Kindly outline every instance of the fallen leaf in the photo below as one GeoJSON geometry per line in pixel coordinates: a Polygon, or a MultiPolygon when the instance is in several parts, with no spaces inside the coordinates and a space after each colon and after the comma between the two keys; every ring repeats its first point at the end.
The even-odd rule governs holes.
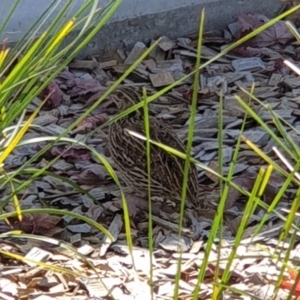
{"type": "Polygon", "coordinates": [[[90,116],[85,119],[78,124],[77,128],[84,128],[88,127],[90,129],[94,129],[98,126],[104,123],[108,120],[108,118],[107,114],[103,114],[105,113],[101,114],[90,116]]]}
{"type": "MultiPolygon", "coordinates": [[[[142,197],[137,196],[133,194],[127,194],[125,195],[127,206],[128,206],[129,214],[131,217],[135,217],[138,213],[139,212],[144,211],[142,212],[147,212],[149,207],[149,205],[147,201],[142,197]]],[[[156,203],[155,207],[153,204],[152,209],[153,214],[158,214],[160,210],[159,203],[156,203]]],[[[118,199],[114,202],[118,208],[122,209],[123,208],[121,198],[116,198],[118,199]]]]}
{"type": "Polygon", "coordinates": [[[61,156],[64,157],[62,158],[71,159],[90,160],[91,156],[91,154],[87,149],[79,148],[72,148],[66,151],[64,150],[69,146],[61,145],[60,146],[56,146],[51,149],[50,151],[52,155],[56,157],[56,156],[61,155],[62,151],[63,152],[65,153],[61,156]]]}
{"type": "Polygon", "coordinates": [[[98,164],[90,164],[87,170],[86,168],[78,177],[78,182],[79,184],[90,185],[94,185],[95,183],[99,183],[99,181],[102,181],[108,178],[109,178],[109,176],[105,168],[102,166],[98,164]]]}
{"type": "Polygon", "coordinates": [[[21,222],[17,221],[17,220],[12,224],[15,229],[19,229],[27,233],[29,232],[32,233],[46,233],[43,231],[48,230],[53,228],[60,222],[61,218],[60,217],[46,214],[34,214],[32,215],[27,215],[23,216],[23,218],[21,222]]]}
{"type": "MultiPolygon", "coordinates": [[[[259,34],[247,42],[246,45],[248,46],[261,48],[276,44],[285,44],[289,41],[294,38],[292,34],[287,27],[284,21],[278,21],[277,23],[263,31],[259,34]]],[[[259,14],[244,14],[242,13],[238,15],[238,19],[237,21],[238,25],[237,27],[241,29],[238,35],[238,39],[246,35],[269,21],[269,20],[266,16],[259,14]]]]}
{"type": "MultiPolygon", "coordinates": [[[[105,92],[105,90],[101,90],[99,91],[88,98],[87,102],[86,103],[87,106],[90,106],[91,105],[101,97],[105,92]]],[[[104,103],[105,103],[108,101],[105,101],[101,103],[101,107],[103,104],[104,103]]],[[[112,102],[111,100],[110,102],[112,102]]]]}
{"type": "MultiPolygon", "coordinates": [[[[233,179],[233,182],[240,187],[248,191],[249,191],[252,189],[254,181],[256,181],[252,178],[247,177],[249,176],[240,176],[240,177],[233,179]]],[[[242,194],[237,190],[233,187],[230,187],[229,190],[227,199],[226,203],[226,207],[227,209],[231,207],[238,199],[242,194]]]]}
{"type": "Polygon", "coordinates": [[[57,80],[59,80],[63,82],[63,81],[68,80],[72,82],[74,81],[76,77],[75,76],[74,74],[66,70],[65,70],[61,72],[56,79],[57,80]]]}
{"type": "Polygon", "coordinates": [[[61,103],[63,99],[64,94],[58,85],[58,84],[53,81],[43,90],[43,91],[40,95],[41,98],[44,99],[48,97],[49,96],[48,100],[47,101],[47,105],[51,107],[52,108],[58,107],[61,103]]]}
{"type": "Polygon", "coordinates": [[[74,82],[74,87],[69,90],[68,93],[71,97],[75,97],[80,95],[84,95],[90,93],[96,93],[102,90],[106,90],[107,89],[103,87],[98,80],[94,79],[90,79],[84,80],[81,78],[75,78],[73,82],[74,82]]]}

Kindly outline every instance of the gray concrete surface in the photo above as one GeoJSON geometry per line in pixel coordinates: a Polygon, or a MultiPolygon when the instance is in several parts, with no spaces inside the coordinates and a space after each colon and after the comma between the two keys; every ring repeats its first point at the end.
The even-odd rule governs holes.
{"type": "MultiPolygon", "coordinates": [[[[182,36],[186,36],[197,31],[201,10],[205,7],[206,15],[205,29],[208,30],[222,28],[234,20],[237,14],[241,12],[245,12],[262,13],[269,17],[274,16],[281,6],[279,0],[173,0],[169,1],[157,0],[123,0],[123,2],[115,14],[110,21],[84,51],[81,56],[105,52],[113,48],[122,48],[130,46],[137,41],[146,41],[164,35],[166,35],[172,38],[182,36]]],[[[18,40],[22,35],[41,14],[49,4],[50,0],[21,0],[17,9],[7,25],[4,36],[0,36],[1,41],[5,37],[12,41],[18,40]]],[[[0,25],[7,15],[14,0],[0,0],[0,25]]],[[[81,5],[84,0],[71,0],[73,12],[81,5]]],[[[56,11],[58,12],[66,0],[57,1],[57,6],[56,11]]],[[[41,33],[49,24],[50,20],[41,27],[41,33]]],[[[101,7],[109,1],[107,0],[100,1],[101,7]]]]}

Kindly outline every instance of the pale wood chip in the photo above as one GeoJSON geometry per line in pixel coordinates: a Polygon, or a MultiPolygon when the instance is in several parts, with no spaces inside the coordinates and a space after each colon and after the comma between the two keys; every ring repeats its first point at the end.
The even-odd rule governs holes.
{"type": "Polygon", "coordinates": [[[77,242],[81,241],[81,234],[80,233],[76,233],[78,234],[71,235],[70,239],[70,243],[73,244],[77,242]]]}
{"type": "Polygon", "coordinates": [[[131,295],[132,299],[137,299],[135,300],[142,299],[148,300],[152,299],[151,294],[151,289],[149,285],[145,282],[136,280],[126,283],[124,283],[125,286],[127,290],[131,292],[131,295]]]}
{"type": "Polygon", "coordinates": [[[15,154],[20,156],[25,155],[29,155],[29,156],[37,153],[36,147],[31,145],[25,145],[20,147],[19,147],[15,149],[14,148],[14,152],[15,154]]]}
{"type": "Polygon", "coordinates": [[[112,67],[116,65],[117,65],[117,60],[108,60],[110,61],[100,62],[98,66],[103,69],[112,67]]]}
{"type": "Polygon", "coordinates": [[[130,53],[127,57],[124,63],[129,65],[134,63],[147,49],[147,48],[145,44],[141,42],[137,42],[134,46],[130,53]]]}
{"type": "Polygon", "coordinates": [[[237,101],[234,97],[230,96],[225,96],[224,105],[224,110],[227,110],[229,115],[232,116],[240,117],[244,116],[244,112],[240,106],[238,105],[237,101]]]}
{"type": "Polygon", "coordinates": [[[178,235],[174,234],[170,234],[165,238],[163,242],[160,243],[160,245],[163,249],[171,251],[178,251],[179,249],[185,252],[189,250],[191,247],[192,243],[191,239],[183,237],[179,237],[178,235]]]}
{"type": "Polygon", "coordinates": [[[63,293],[65,289],[63,284],[61,283],[57,285],[50,288],[49,287],[49,292],[52,293],[57,293],[55,294],[59,293],[63,293]]]}
{"type": "Polygon", "coordinates": [[[165,295],[167,295],[170,291],[171,289],[172,291],[173,283],[172,285],[171,281],[167,281],[167,282],[159,286],[158,290],[158,294],[162,296],[165,295]]]}
{"type": "Polygon", "coordinates": [[[260,58],[256,57],[253,57],[249,58],[245,58],[237,59],[232,61],[232,64],[236,71],[243,71],[255,69],[259,68],[260,69],[264,69],[265,67],[264,63],[263,62],[260,58]]]}
{"type": "Polygon", "coordinates": [[[174,59],[170,60],[156,61],[156,68],[152,68],[151,70],[154,74],[155,73],[172,72],[179,71],[183,72],[182,60],[178,59],[174,59]]]}
{"type": "Polygon", "coordinates": [[[53,300],[58,298],[55,296],[55,292],[53,297],[48,295],[40,295],[36,297],[34,297],[34,299],[39,300],[53,300]]]}
{"type": "Polygon", "coordinates": [[[182,280],[179,280],[179,284],[180,288],[184,290],[189,293],[193,292],[193,291],[195,287],[194,285],[191,285],[182,280]]]}
{"type": "Polygon", "coordinates": [[[111,234],[113,238],[113,240],[110,240],[106,235],[103,241],[103,245],[101,246],[100,255],[101,256],[103,256],[104,255],[111,244],[112,243],[117,240],[118,237],[121,229],[123,225],[123,222],[121,216],[117,214],[113,220],[114,221],[110,224],[109,231],[111,234]]]}
{"type": "Polygon", "coordinates": [[[160,37],[160,42],[159,40],[158,46],[164,51],[168,51],[175,47],[175,41],[170,40],[168,37],[164,36],[162,37],[160,37]]]}
{"type": "Polygon", "coordinates": [[[68,65],[70,66],[68,67],[79,69],[93,69],[98,66],[98,62],[93,60],[76,60],[68,65]]]}
{"type": "Polygon", "coordinates": [[[13,168],[21,166],[27,161],[27,158],[24,156],[17,155],[11,154],[11,155],[7,157],[5,161],[5,165],[6,167],[13,168]]]}
{"type": "MultiPolygon", "coordinates": [[[[64,214],[63,219],[64,221],[68,223],[70,223],[74,218],[73,216],[65,215],[64,214]]],[[[82,211],[81,207],[77,207],[73,209],[72,212],[81,214],[82,212],[82,211]]],[[[60,198],[62,199],[58,199],[60,200],[69,199],[67,198],[60,198]]],[[[68,205],[68,202],[67,203],[68,205]]]]}
{"type": "Polygon", "coordinates": [[[300,78],[292,76],[287,75],[285,76],[284,77],[284,78],[282,82],[284,83],[291,88],[298,88],[300,84],[300,78]]]}
{"type": "Polygon", "coordinates": [[[1,289],[0,295],[1,299],[5,299],[3,300],[10,299],[16,299],[15,296],[18,295],[18,287],[16,283],[11,280],[10,280],[7,278],[0,278],[0,291],[1,289]]]}
{"type": "Polygon", "coordinates": [[[99,201],[105,198],[105,194],[106,192],[103,188],[99,187],[101,188],[94,188],[89,191],[89,194],[93,196],[93,198],[94,198],[99,201]]]}
{"type": "Polygon", "coordinates": [[[173,78],[171,73],[169,72],[160,72],[162,73],[154,74],[150,74],[149,77],[153,86],[155,87],[159,87],[168,85],[173,83],[174,82],[174,78],[173,78]]]}
{"type": "Polygon", "coordinates": [[[53,165],[52,163],[52,167],[60,171],[65,171],[69,170],[73,168],[73,164],[68,163],[64,160],[60,160],[56,161],[53,165]]]}
{"type": "Polygon", "coordinates": [[[81,224],[75,225],[69,225],[65,227],[72,232],[77,233],[87,233],[91,232],[92,227],[89,225],[85,223],[81,224]]]}
{"type": "MultiPolygon", "coordinates": [[[[168,228],[175,232],[178,232],[179,228],[179,226],[178,225],[171,222],[165,220],[161,218],[154,215],[153,214],[152,218],[154,222],[160,225],[165,228],[168,228]]],[[[182,228],[182,232],[186,234],[190,233],[191,231],[187,228],[182,228]]]]}
{"type": "MultiPolygon", "coordinates": [[[[157,45],[158,46],[155,46],[151,53],[150,52],[149,57],[154,59],[156,61],[160,60],[164,60],[165,58],[166,53],[157,45]]],[[[156,40],[152,40],[150,45],[151,45],[156,42],[154,41],[156,40]]]]}
{"type": "Polygon", "coordinates": [[[190,250],[189,249],[189,253],[194,254],[199,253],[200,250],[203,245],[203,241],[195,241],[192,246],[190,250]]]}
{"type": "Polygon", "coordinates": [[[278,85],[281,81],[283,77],[281,74],[272,73],[272,74],[268,82],[268,85],[271,86],[278,86],[278,85]]]}
{"type": "MultiPolygon", "coordinates": [[[[206,171],[205,174],[208,178],[210,178],[213,182],[217,183],[219,182],[219,178],[215,175],[210,172],[206,171]]],[[[208,165],[209,168],[216,172],[218,172],[219,168],[218,164],[214,161],[210,161],[210,163],[208,165]]]]}
{"type": "Polygon", "coordinates": [[[56,123],[58,120],[58,118],[54,116],[53,116],[50,114],[46,115],[43,115],[38,117],[34,119],[33,124],[41,126],[50,125],[48,124],[56,123]]]}
{"type": "Polygon", "coordinates": [[[58,136],[58,135],[62,134],[65,130],[66,129],[56,124],[50,124],[46,126],[43,126],[42,131],[43,131],[49,134],[53,135],[53,134],[58,136]]]}
{"type": "Polygon", "coordinates": [[[34,247],[27,253],[25,257],[31,261],[26,261],[26,263],[30,266],[36,266],[36,263],[33,261],[40,262],[44,262],[50,259],[52,255],[52,253],[36,247],[34,247]]]}
{"type": "MultiPolygon", "coordinates": [[[[109,290],[106,286],[106,284],[105,284],[97,278],[89,278],[88,280],[86,279],[81,279],[81,283],[84,285],[88,292],[89,297],[104,297],[108,295],[108,290],[109,290]]],[[[115,279],[115,284],[117,284],[117,279],[115,279]]],[[[104,277],[102,280],[104,281],[104,277]]]]}

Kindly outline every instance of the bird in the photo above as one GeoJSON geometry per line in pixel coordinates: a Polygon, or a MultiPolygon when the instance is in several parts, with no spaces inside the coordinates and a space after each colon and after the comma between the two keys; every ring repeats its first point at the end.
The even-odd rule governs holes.
{"type": "MultiPolygon", "coordinates": [[[[145,136],[144,123],[144,114],[142,108],[114,122],[109,126],[108,135],[108,146],[109,152],[118,172],[119,177],[126,186],[136,194],[143,196],[147,196],[148,186],[147,160],[146,147],[146,141],[129,133],[132,131],[145,136]]],[[[150,172],[151,196],[160,198],[167,202],[175,212],[179,212],[183,181],[184,159],[178,157],[155,145],[150,144],[150,172]]],[[[159,119],[149,111],[150,138],[154,141],[164,144],[186,154],[186,149],[184,145],[171,127],[163,121],[159,119]]],[[[110,96],[117,108],[118,113],[142,101],[142,92],[140,88],[135,86],[119,86],[110,96]]],[[[198,203],[198,185],[197,168],[192,162],[189,167],[186,202],[186,207],[197,207],[198,203]]]]}

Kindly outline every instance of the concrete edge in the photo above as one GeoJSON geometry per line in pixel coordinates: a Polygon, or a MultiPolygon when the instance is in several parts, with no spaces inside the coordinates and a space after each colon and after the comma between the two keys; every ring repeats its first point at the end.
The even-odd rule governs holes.
{"type": "Polygon", "coordinates": [[[137,41],[149,42],[151,40],[165,35],[170,38],[185,37],[198,31],[200,16],[202,9],[205,9],[205,15],[206,19],[205,26],[205,31],[224,28],[230,23],[234,21],[239,13],[260,13],[265,15],[270,18],[276,15],[281,6],[280,2],[276,3],[272,0],[257,1],[258,0],[246,1],[240,1],[232,0],[222,1],[223,0],[203,5],[192,5],[169,11],[118,21],[113,22],[106,24],[89,45],[80,53],[79,57],[84,57],[88,55],[101,54],[114,49],[122,49],[130,47],[137,41]],[[253,5],[256,1],[257,5],[253,5]]]}

